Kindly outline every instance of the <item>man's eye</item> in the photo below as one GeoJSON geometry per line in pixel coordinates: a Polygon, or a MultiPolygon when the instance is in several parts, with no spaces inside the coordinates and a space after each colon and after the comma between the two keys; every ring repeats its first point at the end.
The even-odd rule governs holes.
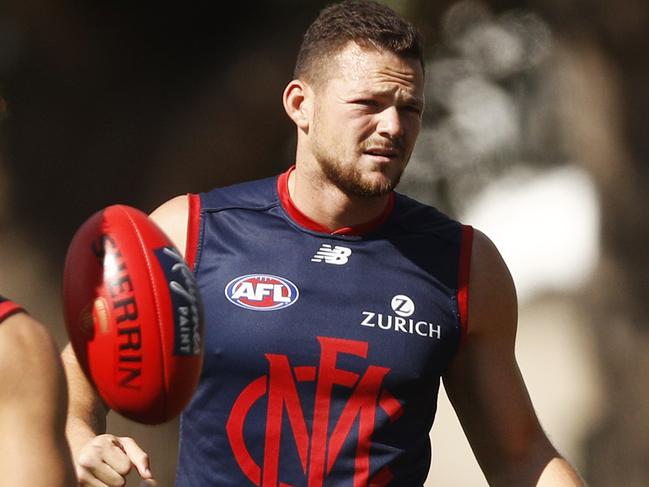
{"type": "Polygon", "coordinates": [[[358,100],[354,103],[361,105],[372,108],[376,108],[379,107],[379,103],[375,100],[369,99],[360,99],[362,100],[358,100]]]}

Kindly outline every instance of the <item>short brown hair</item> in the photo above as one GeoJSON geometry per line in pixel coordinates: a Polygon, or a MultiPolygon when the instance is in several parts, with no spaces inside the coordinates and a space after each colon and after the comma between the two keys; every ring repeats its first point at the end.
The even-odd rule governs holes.
{"type": "Polygon", "coordinates": [[[368,0],[347,0],[325,7],[306,31],[298,54],[293,77],[311,81],[327,59],[352,41],[363,47],[371,47],[382,50],[387,50],[404,57],[409,57],[418,60],[424,70],[423,42],[420,34],[412,24],[387,6],[368,0]]]}

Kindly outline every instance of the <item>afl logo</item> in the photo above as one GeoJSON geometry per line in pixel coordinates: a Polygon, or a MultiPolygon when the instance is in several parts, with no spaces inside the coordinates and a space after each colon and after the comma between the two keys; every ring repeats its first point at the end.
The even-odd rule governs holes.
{"type": "Polygon", "coordinates": [[[229,282],[225,289],[225,295],[229,301],[238,306],[247,309],[258,311],[270,311],[285,308],[292,305],[298,300],[299,294],[299,290],[291,281],[277,276],[261,274],[251,274],[235,278],[229,282]]]}

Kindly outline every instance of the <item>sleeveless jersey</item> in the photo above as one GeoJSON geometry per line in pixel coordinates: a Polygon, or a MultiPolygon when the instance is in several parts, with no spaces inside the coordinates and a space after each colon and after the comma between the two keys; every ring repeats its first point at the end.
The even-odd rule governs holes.
{"type": "Polygon", "coordinates": [[[429,470],[431,454],[429,432],[435,415],[439,381],[466,331],[466,294],[472,231],[433,208],[394,192],[384,215],[371,224],[330,234],[299,212],[289,199],[286,173],[281,176],[227,187],[191,196],[187,259],[194,269],[205,306],[205,358],[200,385],[182,416],[177,487],[237,486],[292,487],[422,486],[429,470]]]}
{"type": "Polygon", "coordinates": [[[15,303],[0,295],[0,323],[8,317],[13,314],[23,311],[23,308],[15,303]]]}

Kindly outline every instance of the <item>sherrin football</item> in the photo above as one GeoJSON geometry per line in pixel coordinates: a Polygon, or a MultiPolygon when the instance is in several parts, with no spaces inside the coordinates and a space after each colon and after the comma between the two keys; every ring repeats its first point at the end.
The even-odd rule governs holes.
{"type": "Polygon", "coordinates": [[[176,417],[188,403],[198,383],[203,357],[203,309],[195,279],[181,255],[161,229],[145,213],[127,205],[113,205],[98,211],[80,226],[69,245],[64,267],[63,296],[64,317],[69,338],[81,366],[105,403],[119,414],[140,423],[159,424],[176,417]]]}

